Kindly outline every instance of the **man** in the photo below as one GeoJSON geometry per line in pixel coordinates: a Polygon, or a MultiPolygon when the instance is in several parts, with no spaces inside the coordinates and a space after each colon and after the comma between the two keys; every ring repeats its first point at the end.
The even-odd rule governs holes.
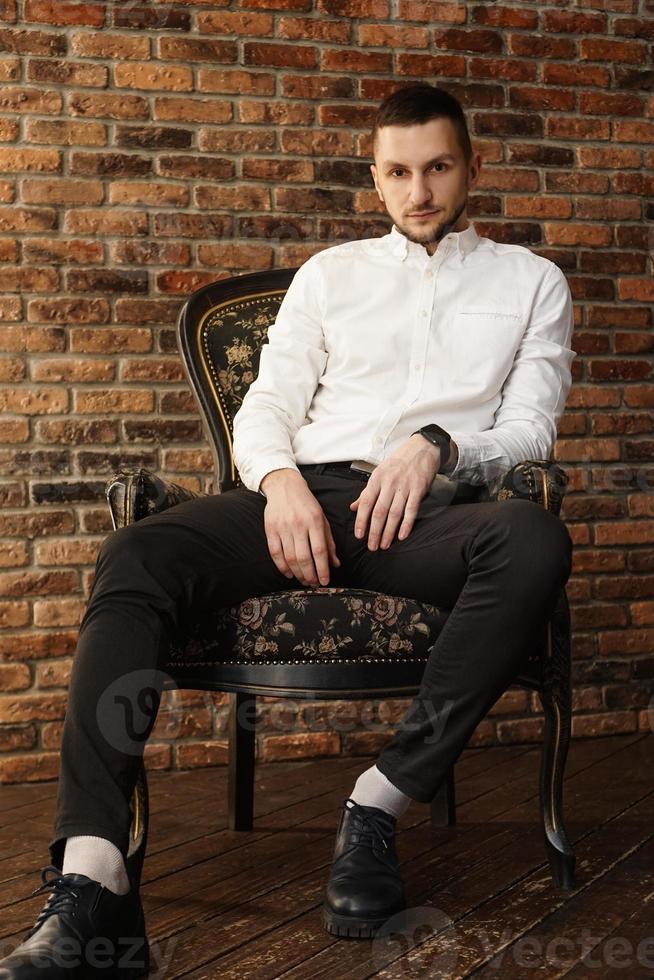
{"type": "Polygon", "coordinates": [[[141,975],[118,962],[128,935],[142,953],[148,949],[138,887],[125,868],[130,817],[128,804],[141,760],[103,730],[98,704],[117,679],[125,679],[135,700],[166,657],[170,635],[181,619],[211,605],[228,606],[250,596],[301,585],[354,585],[428,601],[452,610],[429,655],[420,691],[378,760],[359,777],[341,810],[324,911],[326,928],[338,935],[368,937],[405,903],[394,840],[396,821],[412,800],[430,801],[477,724],[513,679],[535,630],[549,613],[570,572],[571,540],[563,523],[548,511],[523,500],[475,502],[467,493],[522,459],[549,457],[570,385],[572,310],[568,286],[556,265],[520,246],[498,244],[479,236],[467,216],[467,195],[477,182],[482,161],[472,150],[460,103],[438,88],[423,84],[404,87],[381,102],[374,126],[374,185],[394,224],[388,236],[332,246],[312,256],[296,273],[262,351],[259,373],[234,420],[234,457],[245,487],[188,501],[113,532],[103,542],[74,660],[62,745],[62,760],[54,835],[49,845],[55,876],[43,884],[54,892],[26,940],[0,964],[0,980],[30,977],[85,977],[87,946],[102,936],[115,953],[116,977],[141,975]],[[72,937],[83,945],[79,965],[64,973],[56,943],[72,937]],[[28,971],[37,949],[46,965],[37,975],[28,971]],[[452,489],[450,507],[437,503],[444,484],[452,489]]]}

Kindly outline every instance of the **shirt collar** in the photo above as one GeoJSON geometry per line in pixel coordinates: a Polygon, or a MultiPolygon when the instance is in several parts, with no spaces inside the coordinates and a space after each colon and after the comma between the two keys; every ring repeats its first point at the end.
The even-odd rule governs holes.
{"type": "MultiPolygon", "coordinates": [[[[445,247],[445,243],[451,241],[457,246],[462,259],[474,249],[480,240],[473,223],[469,222],[468,227],[462,231],[448,233],[438,244],[436,252],[445,247]]],[[[424,255],[427,259],[431,258],[423,246],[409,240],[394,224],[388,237],[392,254],[403,261],[409,253],[424,255]]]]}

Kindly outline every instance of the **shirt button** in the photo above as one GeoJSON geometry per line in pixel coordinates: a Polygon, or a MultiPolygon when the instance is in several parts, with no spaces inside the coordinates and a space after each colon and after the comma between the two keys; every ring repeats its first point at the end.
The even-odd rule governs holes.
{"type": "Polygon", "coordinates": [[[427,315],[427,310],[421,310],[420,312],[420,316],[422,317],[426,317],[427,315]]]}
{"type": "Polygon", "coordinates": [[[432,277],[433,275],[433,271],[432,269],[428,269],[426,272],[426,276],[428,277],[432,277]]]}

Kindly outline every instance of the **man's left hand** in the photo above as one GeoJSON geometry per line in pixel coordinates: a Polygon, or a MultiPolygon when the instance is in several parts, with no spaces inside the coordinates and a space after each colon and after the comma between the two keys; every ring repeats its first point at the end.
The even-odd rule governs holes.
{"type": "Polygon", "coordinates": [[[356,510],[355,535],[358,539],[364,536],[370,519],[369,550],[376,550],[381,540],[381,547],[385,549],[389,547],[400,524],[398,539],[403,540],[410,533],[422,499],[429,491],[440,465],[440,449],[426,440],[421,434],[415,433],[396,452],[376,466],[360,496],[350,504],[350,508],[356,510]]]}

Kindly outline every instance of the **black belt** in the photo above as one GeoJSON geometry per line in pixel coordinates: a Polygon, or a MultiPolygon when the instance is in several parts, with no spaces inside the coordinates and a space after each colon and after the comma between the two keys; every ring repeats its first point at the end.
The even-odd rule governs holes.
{"type": "MultiPolygon", "coordinates": [[[[297,464],[301,473],[313,473],[318,475],[327,473],[364,482],[368,481],[370,474],[365,472],[350,469],[350,460],[342,462],[331,462],[315,464],[297,464]]],[[[454,490],[448,489],[443,499],[448,501],[452,500],[473,502],[485,499],[484,490],[486,488],[458,481],[454,490]]]]}
{"type": "Polygon", "coordinates": [[[369,478],[370,474],[365,472],[354,470],[350,468],[351,461],[343,461],[341,462],[331,462],[315,464],[297,464],[301,473],[314,473],[319,475],[325,473],[336,475],[347,478],[357,479],[363,482],[367,482],[369,478]]]}

